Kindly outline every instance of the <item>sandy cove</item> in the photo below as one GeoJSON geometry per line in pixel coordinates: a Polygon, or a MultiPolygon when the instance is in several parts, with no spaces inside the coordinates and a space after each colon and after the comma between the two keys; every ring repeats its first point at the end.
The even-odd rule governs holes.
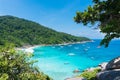
{"type": "Polygon", "coordinates": [[[20,50],[24,51],[28,53],[33,53],[34,52],[34,48],[40,47],[43,46],[61,46],[73,44],[77,44],[75,43],[81,44],[89,42],[95,42],[93,40],[89,41],[76,42],[65,43],[59,44],[52,44],[48,45],[44,44],[38,45],[32,45],[34,46],[30,45],[25,46],[18,48],[16,48],[16,50],[20,50]]]}

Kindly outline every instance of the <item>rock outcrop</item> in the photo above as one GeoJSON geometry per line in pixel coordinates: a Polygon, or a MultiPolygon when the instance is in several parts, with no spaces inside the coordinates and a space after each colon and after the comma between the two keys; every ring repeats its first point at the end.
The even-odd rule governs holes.
{"type": "Polygon", "coordinates": [[[103,71],[98,73],[97,76],[99,80],[120,80],[120,69],[117,69],[113,70],[109,70],[103,71]]]}
{"type": "Polygon", "coordinates": [[[97,76],[98,80],[120,80],[120,57],[118,57],[114,59],[107,63],[108,64],[105,63],[101,65],[98,66],[100,66],[102,71],[97,74],[97,76]]]}
{"type": "Polygon", "coordinates": [[[106,66],[108,63],[109,62],[104,62],[98,65],[100,67],[101,71],[102,71],[106,70],[106,66]]]}
{"type": "Polygon", "coordinates": [[[107,70],[120,69],[120,57],[118,57],[114,59],[109,62],[108,63],[106,66],[106,70],[107,70]]]}

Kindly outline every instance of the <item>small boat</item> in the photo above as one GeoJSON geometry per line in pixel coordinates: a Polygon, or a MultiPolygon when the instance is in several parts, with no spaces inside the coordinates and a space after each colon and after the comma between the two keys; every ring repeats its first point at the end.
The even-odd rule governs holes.
{"type": "Polygon", "coordinates": [[[101,46],[97,46],[97,48],[101,48],[101,46]]]}
{"type": "Polygon", "coordinates": [[[91,47],[86,47],[89,48],[91,47]]]}
{"type": "Polygon", "coordinates": [[[64,62],[64,64],[69,64],[69,62],[64,62]]]}
{"type": "Polygon", "coordinates": [[[60,48],[63,48],[63,46],[60,46],[60,48]]]}
{"type": "Polygon", "coordinates": [[[76,69],[72,72],[75,73],[79,73],[81,71],[78,69],[76,69]]]}
{"type": "Polygon", "coordinates": [[[79,47],[74,47],[74,49],[79,49],[79,47]]]}
{"type": "Polygon", "coordinates": [[[73,45],[68,45],[70,47],[73,45]]]}
{"type": "Polygon", "coordinates": [[[94,57],[91,57],[91,59],[94,59],[94,57]]]}
{"type": "Polygon", "coordinates": [[[81,45],[84,46],[86,45],[81,45]]]}
{"type": "Polygon", "coordinates": [[[87,47],[85,50],[84,48],[84,51],[88,51],[87,47]]]}
{"type": "Polygon", "coordinates": [[[55,48],[55,46],[51,47],[54,48],[55,48]]]}
{"type": "Polygon", "coordinates": [[[74,56],[76,54],[72,53],[67,54],[70,56],[74,56]]]}

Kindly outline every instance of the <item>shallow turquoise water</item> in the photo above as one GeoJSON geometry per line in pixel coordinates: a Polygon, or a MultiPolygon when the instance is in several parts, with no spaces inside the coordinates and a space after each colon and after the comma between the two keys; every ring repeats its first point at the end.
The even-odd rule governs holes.
{"type": "Polygon", "coordinates": [[[99,45],[100,41],[101,40],[93,40],[96,42],[92,42],[80,44],[73,44],[62,46],[47,46],[39,47],[34,49],[34,57],[31,59],[36,60],[38,60],[38,62],[34,64],[37,65],[40,69],[42,71],[46,74],[47,74],[55,80],[64,80],[64,79],[72,76],[79,75],[77,74],[72,72],[76,69],[80,69],[78,70],[82,71],[87,68],[94,67],[103,62],[106,62],[118,56],[120,56],[120,41],[118,40],[116,40],[112,41],[108,48],[103,48],[105,47],[98,48],[97,46],[99,45]]]}

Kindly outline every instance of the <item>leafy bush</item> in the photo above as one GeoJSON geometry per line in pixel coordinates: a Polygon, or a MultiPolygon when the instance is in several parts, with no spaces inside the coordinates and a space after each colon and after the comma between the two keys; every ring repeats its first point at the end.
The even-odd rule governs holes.
{"type": "Polygon", "coordinates": [[[15,51],[15,48],[14,50],[13,45],[10,45],[8,44],[6,45],[3,47],[4,46],[0,46],[0,80],[51,80],[48,76],[39,71],[36,67],[33,67],[33,65],[34,61],[30,61],[28,56],[26,54],[22,53],[23,54],[19,53],[17,52],[19,51],[15,51]]]}
{"type": "Polygon", "coordinates": [[[79,76],[82,77],[83,77],[87,79],[88,80],[96,80],[96,74],[101,70],[99,69],[95,69],[92,71],[85,71],[79,76]]]}

